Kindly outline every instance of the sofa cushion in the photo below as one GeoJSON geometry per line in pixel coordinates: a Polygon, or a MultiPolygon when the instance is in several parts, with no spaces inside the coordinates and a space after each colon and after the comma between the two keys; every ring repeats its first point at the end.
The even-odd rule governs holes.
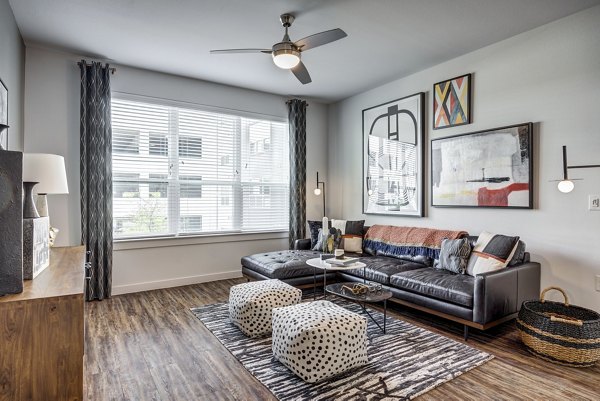
{"type": "Polygon", "coordinates": [[[243,257],[241,261],[242,266],[259,273],[269,278],[284,279],[313,275],[314,268],[306,264],[307,260],[313,258],[319,258],[320,252],[308,250],[286,250],[282,251],[256,254],[243,257]]]}
{"type": "Polygon", "coordinates": [[[391,276],[397,273],[404,272],[410,270],[423,268],[425,265],[418,263],[410,262],[403,260],[382,256],[375,256],[362,258],[359,260],[366,264],[366,268],[362,268],[345,271],[344,272],[363,279],[366,271],[366,280],[375,281],[382,284],[389,284],[391,276]]]}
{"type": "Polygon", "coordinates": [[[462,274],[456,274],[445,270],[430,268],[423,268],[403,272],[392,275],[389,280],[391,286],[438,299],[460,305],[473,308],[474,277],[462,274]]]}

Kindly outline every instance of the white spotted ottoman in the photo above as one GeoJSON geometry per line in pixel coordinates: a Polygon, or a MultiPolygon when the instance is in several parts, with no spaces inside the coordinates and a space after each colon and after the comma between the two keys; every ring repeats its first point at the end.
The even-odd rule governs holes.
{"type": "Polygon", "coordinates": [[[258,337],[270,333],[272,326],[271,321],[273,308],[287,306],[296,304],[300,302],[302,297],[302,291],[279,280],[265,280],[234,285],[230,288],[229,301],[229,310],[230,320],[246,335],[250,337],[258,337]]]}
{"type": "Polygon", "coordinates": [[[360,366],[364,365],[368,362],[367,349],[367,322],[366,318],[336,305],[328,301],[317,301],[273,309],[273,321],[272,348],[274,357],[294,373],[305,381],[311,383],[315,383],[360,366]]]}

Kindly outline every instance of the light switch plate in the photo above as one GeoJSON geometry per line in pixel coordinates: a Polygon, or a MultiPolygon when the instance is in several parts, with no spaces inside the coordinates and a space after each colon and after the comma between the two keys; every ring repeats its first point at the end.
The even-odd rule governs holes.
{"type": "Polygon", "coordinates": [[[596,275],[595,286],[596,291],[599,291],[600,293],[600,275],[596,275]]]}
{"type": "Polygon", "coordinates": [[[589,210],[592,211],[600,211],[600,195],[589,195],[589,210]]]}

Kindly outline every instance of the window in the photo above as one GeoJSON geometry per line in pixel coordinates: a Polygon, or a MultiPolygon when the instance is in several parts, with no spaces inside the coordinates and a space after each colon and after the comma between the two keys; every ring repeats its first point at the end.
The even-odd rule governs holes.
{"type": "Polygon", "coordinates": [[[113,135],[113,153],[132,154],[139,154],[139,133],[135,132],[128,131],[114,130],[113,135]]]}
{"type": "Polygon", "coordinates": [[[179,138],[179,156],[183,158],[202,158],[202,137],[197,137],[187,136],[181,135],[179,138]]]}
{"type": "Polygon", "coordinates": [[[150,181],[149,182],[149,197],[160,198],[166,198],[167,196],[168,186],[167,175],[159,174],[149,174],[150,181]]]}
{"type": "Polygon", "coordinates": [[[149,134],[149,154],[157,156],[168,156],[168,138],[166,135],[156,134],[149,134]]]}
{"type": "Polygon", "coordinates": [[[113,177],[113,198],[139,198],[140,196],[139,174],[131,174],[115,173],[113,177]]]}
{"type": "Polygon", "coordinates": [[[207,233],[270,231],[287,229],[289,216],[289,159],[287,123],[273,119],[257,118],[198,108],[178,107],[169,102],[162,104],[121,98],[117,94],[112,103],[113,147],[113,174],[114,180],[113,199],[114,235],[116,239],[140,237],[172,236],[207,233]]]}
{"type": "Polygon", "coordinates": [[[180,198],[202,198],[202,182],[201,184],[202,176],[180,176],[181,183],[180,186],[180,198]]]}
{"type": "Polygon", "coordinates": [[[180,230],[183,232],[198,232],[202,231],[202,216],[182,216],[180,219],[180,230]]]}

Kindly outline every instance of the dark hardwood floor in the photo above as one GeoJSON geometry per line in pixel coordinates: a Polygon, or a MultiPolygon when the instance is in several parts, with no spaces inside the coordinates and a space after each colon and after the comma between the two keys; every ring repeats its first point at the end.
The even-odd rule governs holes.
{"type": "MultiPolygon", "coordinates": [[[[86,303],[85,392],[89,401],[128,400],[142,401],[159,400],[275,400],[274,396],[236,361],[233,357],[188,309],[192,307],[226,301],[230,285],[245,281],[241,279],[223,281],[117,296],[106,301],[86,303]]],[[[468,344],[495,355],[495,359],[421,396],[419,400],[513,400],[517,399],[538,400],[600,400],[600,365],[590,368],[580,369],[558,366],[533,357],[520,344],[513,321],[486,332],[472,330],[468,344]]],[[[462,326],[405,308],[395,306],[391,315],[462,342],[462,326]]]]}

